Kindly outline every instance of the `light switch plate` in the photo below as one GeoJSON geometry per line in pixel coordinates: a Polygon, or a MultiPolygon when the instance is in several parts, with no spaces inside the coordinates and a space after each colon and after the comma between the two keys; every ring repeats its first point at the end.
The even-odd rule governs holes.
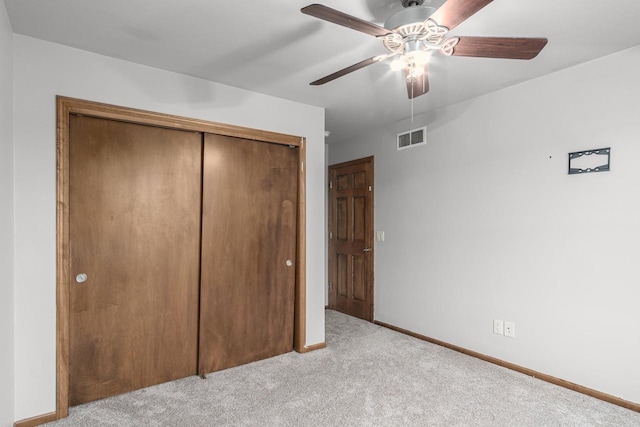
{"type": "Polygon", "coordinates": [[[504,333],[504,324],[502,320],[494,319],[493,324],[493,332],[496,334],[503,335],[504,333]]]}

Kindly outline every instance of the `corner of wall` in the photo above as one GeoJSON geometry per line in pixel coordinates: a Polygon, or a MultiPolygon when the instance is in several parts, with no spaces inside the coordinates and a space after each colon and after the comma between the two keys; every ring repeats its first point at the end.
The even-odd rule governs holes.
{"type": "Polygon", "coordinates": [[[4,94],[0,100],[0,198],[3,202],[0,206],[0,344],[0,402],[0,427],[13,426],[15,410],[15,381],[14,328],[15,324],[14,307],[14,281],[13,277],[14,263],[14,170],[13,152],[14,140],[13,136],[14,118],[13,39],[13,33],[4,2],[0,2],[0,93],[4,94]]]}

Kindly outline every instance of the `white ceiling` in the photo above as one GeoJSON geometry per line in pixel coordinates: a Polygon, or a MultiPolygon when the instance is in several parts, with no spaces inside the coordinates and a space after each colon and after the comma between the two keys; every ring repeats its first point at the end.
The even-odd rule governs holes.
{"type": "MultiPolygon", "coordinates": [[[[369,127],[405,119],[411,116],[411,106],[401,72],[392,72],[385,63],[375,64],[322,86],[309,86],[309,82],[367,58],[386,52],[381,42],[370,36],[302,14],[300,9],[314,1],[308,0],[254,0],[250,1],[188,0],[4,0],[14,32],[134,62],[326,108],[326,129],[331,131],[330,143],[345,139],[369,127]]],[[[640,0],[595,1],[591,0],[496,0],[454,29],[453,35],[547,37],[550,41],[538,57],[530,61],[433,56],[430,65],[430,92],[414,100],[414,114],[424,113],[640,44],[640,0]]],[[[322,4],[380,25],[393,13],[401,9],[400,0],[320,0],[322,4]]]]}

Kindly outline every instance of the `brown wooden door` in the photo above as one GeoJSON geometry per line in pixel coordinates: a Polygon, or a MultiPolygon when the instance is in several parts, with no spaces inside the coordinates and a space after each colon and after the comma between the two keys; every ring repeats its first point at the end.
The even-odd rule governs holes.
{"type": "Polygon", "coordinates": [[[203,374],[270,357],[291,351],[293,344],[293,316],[296,261],[297,167],[297,150],[287,146],[207,134],[205,138],[204,158],[202,248],[200,346],[199,373],[203,374]]]}
{"type": "Polygon", "coordinates": [[[70,121],[70,303],[69,402],[74,405],[191,375],[197,373],[197,348],[202,134],[87,117],[71,116],[70,121]],[[75,277],[86,273],[86,282],[78,283],[75,277]]]}
{"type": "Polygon", "coordinates": [[[371,321],[373,320],[373,181],[373,157],[332,166],[329,170],[330,179],[329,204],[330,208],[329,223],[329,307],[350,315],[371,321]]]}

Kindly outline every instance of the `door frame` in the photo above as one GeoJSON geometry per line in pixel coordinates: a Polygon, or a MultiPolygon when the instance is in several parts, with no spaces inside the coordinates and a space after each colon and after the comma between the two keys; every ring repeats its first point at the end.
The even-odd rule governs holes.
{"type": "Polygon", "coordinates": [[[190,118],[106,104],[61,96],[57,96],[56,171],[56,353],[56,406],[55,419],[68,417],[69,403],[69,332],[70,305],[69,292],[70,288],[69,213],[69,115],[76,114],[152,126],[188,131],[217,134],[251,140],[298,147],[298,190],[297,219],[296,274],[294,309],[294,322],[293,347],[296,352],[303,353],[310,350],[305,347],[306,341],[306,154],[306,139],[302,137],[190,118]]]}
{"type": "MultiPolygon", "coordinates": [[[[331,165],[329,165],[328,170],[329,186],[331,186],[332,172],[336,169],[361,164],[369,164],[369,168],[371,173],[369,178],[371,187],[371,201],[368,214],[370,215],[369,228],[364,232],[368,233],[372,240],[370,256],[369,268],[367,272],[368,278],[368,284],[367,293],[371,299],[370,303],[369,318],[364,320],[374,322],[374,267],[375,263],[374,214],[374,192],[375,188],[374,181],[374,156],[370,156],[362,158],[331,165]]],[[[328,217],[328,231],[327,235],[328,261],[328,308],[335,309],[337,294],[337,285],[331,282],[335,276],[337,266],[332,241],[331,231],[335,225],[336,220],[335,215],[334,200],[332,194],[332,188],[328,188],[328,201],[327,205],[329,210],[328,217]]]]}

